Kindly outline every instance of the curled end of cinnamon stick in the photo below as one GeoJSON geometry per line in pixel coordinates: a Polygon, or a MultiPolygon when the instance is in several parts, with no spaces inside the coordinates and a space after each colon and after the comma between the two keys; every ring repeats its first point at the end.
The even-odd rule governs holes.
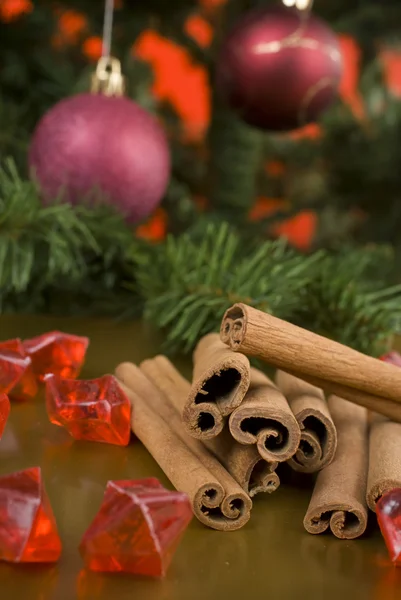
{"type": "Polygon", "coordinates": [[[245,305],[240,303],[234,305],[225,312],[222,322],[220,332],[220,339],[234,350],[238,350],[246,334],[247,322],[245,307],[245,305]]]}
{"type": "Polygon", "coordinates": [[[249,496],[252,498],[259,493],[272,493],[276,491],[280,485],[280,480],[278,475],[273,469],[277,466],[277,462],[273,465],[268,463],[263,459],[259,459],[253,466],[249,476],[248,491],[249,496]]]}
{"type": "Polygon", "coordinates": [[[287,461],[294,454],[299,443],[299,429],[296,423],[287,425],[282,418],[266,417],[254,413],[252,409],[240,408],[231,415],[230,420],[230,430],[234,438],[241,444],[256,444],[260,455],[264,460],[270,462],[274,461],[281,462],[287,461]]]}
{"type": "Polygon", "coordinates": [[[217,406],[212,403],[204,403],[196,405],[191,403],[184,408],[183,415],[183,422],[186,430],[193,438],[204,440],[212,439],[221,433],[224,427],[225,421],[217,406]]]}
{"type": "Polygon", "coordinates": [[[251,369],[251,384],[243,402],[231,415],[229,421],[229,429],[235,440],[242,444],[256,444],[260,456],[268,462],[283,462],[289,460],[295,453],[300,443],[300,428],[286,400],[283,395],[264,373],[255,369],[251,369]]]}
{"type": "Polygon", "coordinates": [[[392,490],[400,487],[400,480],[394,479],[382,479],[378,481],[367,490],[366,500],[369,508],[371,510],[374,512],[376,511],[376,504],[380,499],[383,495],[392,490]]]}
{"type": "Polygon", "coordinates": [[[218,334],[214,333],[205,336],[200,340],[194,352],[194,379],[183,410],[183,419],[188,433],[196,438],[207,440],[219,434],[224,426],[224,418],[240,405],[249,387],[250,381],[250,366],[249,359],[241,353],[233,353],[231,349],[221,342],[218,334]]]}
{"type": "Polygon", "coordinates": [[[226,495],[222,487],[206,485],[199,489],[194,499],[193,506],[195,514],[200,521],[209,527],[217,530],[226,531],[234,531],[243,527],[249,520],[252,506],[252,502],[249,496],[245,492],[226,495]]]}
{"type": "Polygon", "coordinates": [[[359,537],[366,531],[367,521],[367,516],[365,508],[357,504],[351,505],[334,504],[325,506],[323,510],[316,510],[308,511],[304,519],[304,526],[307,531],[312,534],[320,534],[330,528],[332,532],[337,538],[351,540],[359,537]]]}
{"type": "Polygon", "coordinates": [[[322,412],[314,410],[313,408],[307,408],[297,415],[297,420],[301,430],[301,437],[298,449],[294,456],[290,459],[289,463],[292,468],[298,472],[311,473],[319,471],[333,461],[337,445],[337,433],[333,421],[325,416],[322,412]]]}
{"type": "Polygon", "coordinates": [[[249,359],[240,353],[236,354],[221,341],[217,333],[212,333],[203,337],[199,342],[194,352],[194,380],[187,404],[215,403],[223,416],[227,416],[237,407],[241,404],[243,398],[249,387],[250,381],[250,366],[249,359]]]}
{"type": "Polygon", "coordinates": [[[278,370],[275,379],[277,385],[287,399],[301,430],[301,434],[299,447],[289,463],[294,470],[306,473],[313,473],[319,471],[324,467],[330,464],[334,458],[337,445],[337,432],[328,408],[322,389],[315,386],[290,373],[278,370]]]}

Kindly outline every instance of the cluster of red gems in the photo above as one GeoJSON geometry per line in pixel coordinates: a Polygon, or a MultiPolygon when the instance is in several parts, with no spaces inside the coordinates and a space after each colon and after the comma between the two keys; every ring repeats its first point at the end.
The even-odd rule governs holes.
{"type": "MultiPolygon", "coordinates": [[[[130,442],[131,422],[131,404],[112,375],[108,375],[92,380],[78,380],[89,343],[88,338],[57,332],[52,332],[24,341],[17,339],[0,343],[0,439],[3,433],[13,402],[22,402],[35,398],[43,381],[46,386],[46,409],[51,422],[66,429],[74,439],[107,443],[125,446],[130,442]]],[[[154,577],[164,577],[180,540],[192,517],[192,509],[188,497],[183,493],[166,490],[155,478],[133,481],[108,481],[101,507],[84,535],[79,548],[86,567],[94,571],[113,572],[124,572],[154,577]]],[[[0,560],[16,563],[53,563],[59,560],[62,550],[62,544],[51,505],[44,486],[40,468],[36,467],[0,477],[0,560]]]]}

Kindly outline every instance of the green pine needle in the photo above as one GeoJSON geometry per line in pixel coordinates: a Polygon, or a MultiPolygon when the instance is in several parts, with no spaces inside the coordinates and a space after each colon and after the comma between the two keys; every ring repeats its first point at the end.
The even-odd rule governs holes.
{"type": "Polygon", "coordinates": [[[224,312],[229,306],[237,302],[243,302],[267,312],[271,312],[283,318],[290,318],[297,306],[299,297],[310,276],[311,269],[321,258],[320,252],[308,258],[297,255],[282,241],[265,241],[254,249],[247,248],[242,238],[225,224],[219,225],[212,223],[207,225],[201,242],[187,234],[179,238],[170,237],[158,250],[151,260],[138,261],[136,277],[145,305],[145,317],[157,326],[166,330],[168,349],[189,351],[203,334],[218,329],[224,312]]]}
{"type": "Polygon", "coordinates": [[[296,320],[306,327],[367,354],[378,356],[387,350],[398,320],[401,315],[401,285],[385,288],[379,288],[378,276],[380,265],[384,271],[389,257],[383,249],[378,248],[370,250],[355,250],[349,254],[342,253],[336,256],[327,256],[321,261],[305,291],[305,302],[301,304],[296,320]],[[376,276],[371,268],[376,265],[376,276]]]}

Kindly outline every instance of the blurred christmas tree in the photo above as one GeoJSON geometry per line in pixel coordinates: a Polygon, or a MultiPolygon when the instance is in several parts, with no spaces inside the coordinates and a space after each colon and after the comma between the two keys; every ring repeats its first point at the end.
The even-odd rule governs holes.
{"type": "Polygon", "coordinates": [[[123,219],[104,208],[42,207],[38,191],[28,178],[27,151],[33,130],[42,116],[58,101],[90,88],[90,77],[101,54],[104,3],[81,0],[0,0],[0,238],[0,297],[2,310],[78,311],[84,307],[92,312],[132,313],[140,310],[158,325],[169,328],[173,345],[191,347],[198,333],[216,326],[219,314],[236,296],[336,337],[354,345],[366,351],[379,352],[365,341],[373,335],[384,338],[394,327],[394,316],[399,310],[398,296],[371,296],[398,276],[401,259],[401,66],[401,3],[397,0],[316,0],[312,10],[338,33],[344,61],[339,100],[317,122],[287,134],[268,133],[249,127],[220,103],[214,90],[216,55],[227,30],[256,6],[276,6],[281,0],[176,0],[172,5],[164,0],[115,0],[113,54],[121,59],[127,82],[127,95],[162,119],[168,132],[172,156],[172,178],[160,208],[133,232],[123,219]],[[368,245],[372,268],[357,269],[361,249],[368,245]],[[182,334],[197,312],[196,306],[206,307],[186,340],[182,334]],[[296,250],[309,256],[301,256],[271,240],[284,235],[296,250]],[[372,331],[354,335],[355,324],[372,320],[372,331]],[[329,300],[332,313],[341,307],[341,326],[327,318],[329,300]],[[201,243],[206,243],[204,261],[195,255],[201,243]],[[268,283],[261,285],[252,278],[253,268],[268,283]],[[339,277],[323,278],[324,269],[337,270],[339,277]],[[177,305],[186,324],[176,326],[177,305]],[[294,295],[292,302],[284,302],[285,290],[294,295]],[[355,258],[345,261],[344,248],[355,258]],[[236,280],[235,274],[239,261],[243,267],[236,280]],[[385,251],[375,246],[389,245],[385,251]]]}

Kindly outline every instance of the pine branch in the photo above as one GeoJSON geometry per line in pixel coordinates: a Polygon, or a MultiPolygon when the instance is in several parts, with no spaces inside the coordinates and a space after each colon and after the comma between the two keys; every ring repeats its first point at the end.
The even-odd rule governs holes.
{"type": "Polygon", "coordinates": [[[91,294],[92,299],[98,299],[103,292],[114,287],[118,272],[125,278],[133,248],[139,244],[122,218],[111,209],[105,206],[90,207],[82,205],[74,207],[60,202],[43,207],[35,184],[20,178],[12,162],[8,162],[0,172],[0,298],[3,309],[10,303],[10,299],[29,298],[31,292],[33,304],[25,302],[31,309],[44,304],[43,294],[48,295],[50,290],[77,289],[83,296],[86,287],[95,281],[91,294]]]}
{"type": "Polygon", "coordinates": [[[178,238],[171,237],[149,258],[138,262],[136,277],[145,305],[145,317],[158,327],[166,330],[168,349],[173,350],[182,349],[186,352],[192,348],[201,335],[218,328],[224,311],[235,302],[243,302],[288,319],[295,310],[303,288],[310,278],[310,269],[321,259],[319,254],[308,258],[297,255],[287,247],[284,241],[266,242],[250,248],[244,247],[244,240],[226,224],[218,225],[213,223],[206,225],[202,238],[186,234],[178,238]]]}
{"type": "Polygon", "coordinates": [[[305,289],[305,302],[301,303],[295,321],[302,326],[333,339],[367,354],[378,356],[387,350],[398,321],[401,316],[401,285],[386,288],[377,276],[380,272],[384,274],[391,264],[391,255],[386,249],[374,248],[341,253],[335,256],[328,255],[318,263],[313,277],[305,289]]]}

